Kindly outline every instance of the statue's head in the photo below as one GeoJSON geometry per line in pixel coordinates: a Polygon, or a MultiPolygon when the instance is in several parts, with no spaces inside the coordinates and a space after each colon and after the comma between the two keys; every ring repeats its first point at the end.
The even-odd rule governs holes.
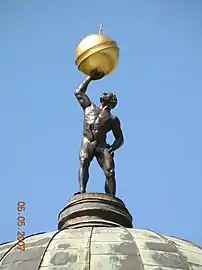
{"type": "Polygon", "coordinates": [[[116,95],[110,92],[108,93],[103,93],[100,98],[101,105],[104,107],[105,106],[111,105],[109,107],[112,109],[116,107],[117,103],[117,99],[116,95]]]}

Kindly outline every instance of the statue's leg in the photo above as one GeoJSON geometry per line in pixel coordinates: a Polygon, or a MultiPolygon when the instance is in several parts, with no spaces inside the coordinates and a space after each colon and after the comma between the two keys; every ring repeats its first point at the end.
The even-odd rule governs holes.
{"type": "Polygon", "coordinates": [[[106,178],[105,185],[105,192],[114,196],[115,196],[116,190],[115,172],[115,167],[114,160],[112,155],[108,153],[108,147],[107,149],[103,149],[102,153],[96,154],[96,157],[99,164],[103,170],[106,178]]]}
{"type": "Polygon", "coordinates": [[[92,161],[94,152],[93,148],[90,142],[87,138],[83,137],[81,145],[80,155],[79,156],[80,160],[79,177],[80,191],[81,193],[85,193],[86,192],[86,188],[89,177],[89,170],[90,162],[92,161]]]}

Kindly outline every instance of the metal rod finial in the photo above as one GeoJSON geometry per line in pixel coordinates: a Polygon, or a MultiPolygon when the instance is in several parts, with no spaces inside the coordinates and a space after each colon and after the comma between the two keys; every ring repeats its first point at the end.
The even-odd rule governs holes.
{"type": "Polygon", "coordinates": [[[103,29],[103,23],[101,23],[100,26],[99,30],[99,34],[101,34],[103,29]]]}

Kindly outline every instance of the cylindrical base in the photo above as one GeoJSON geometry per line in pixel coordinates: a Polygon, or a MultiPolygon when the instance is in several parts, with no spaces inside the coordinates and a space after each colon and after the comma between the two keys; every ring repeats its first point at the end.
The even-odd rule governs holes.
{"type": "Polygon", "coordinates": [[[132,217],[125,206],[125,204],[119,199],[110,195],[102,193],[85,193],[79,194],[73,196],[68,202],[64,209],[60,212],[59,217],[58,229],[60,230],[66,228],[75,228],[87,226],[102,226],[113,227],[122,226],[132,228],[132,217]]]}

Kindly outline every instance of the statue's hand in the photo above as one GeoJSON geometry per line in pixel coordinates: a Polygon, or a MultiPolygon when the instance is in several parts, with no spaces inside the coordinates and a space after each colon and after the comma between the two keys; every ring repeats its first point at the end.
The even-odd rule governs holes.
{"type": "Polygon", "coordinates": [[[92,70],[94,71],[91,71],[89,75],[92,80],[98,80],[104,77],[105,76],[104,72],[100,72],[96,69],[92,70]]]}

